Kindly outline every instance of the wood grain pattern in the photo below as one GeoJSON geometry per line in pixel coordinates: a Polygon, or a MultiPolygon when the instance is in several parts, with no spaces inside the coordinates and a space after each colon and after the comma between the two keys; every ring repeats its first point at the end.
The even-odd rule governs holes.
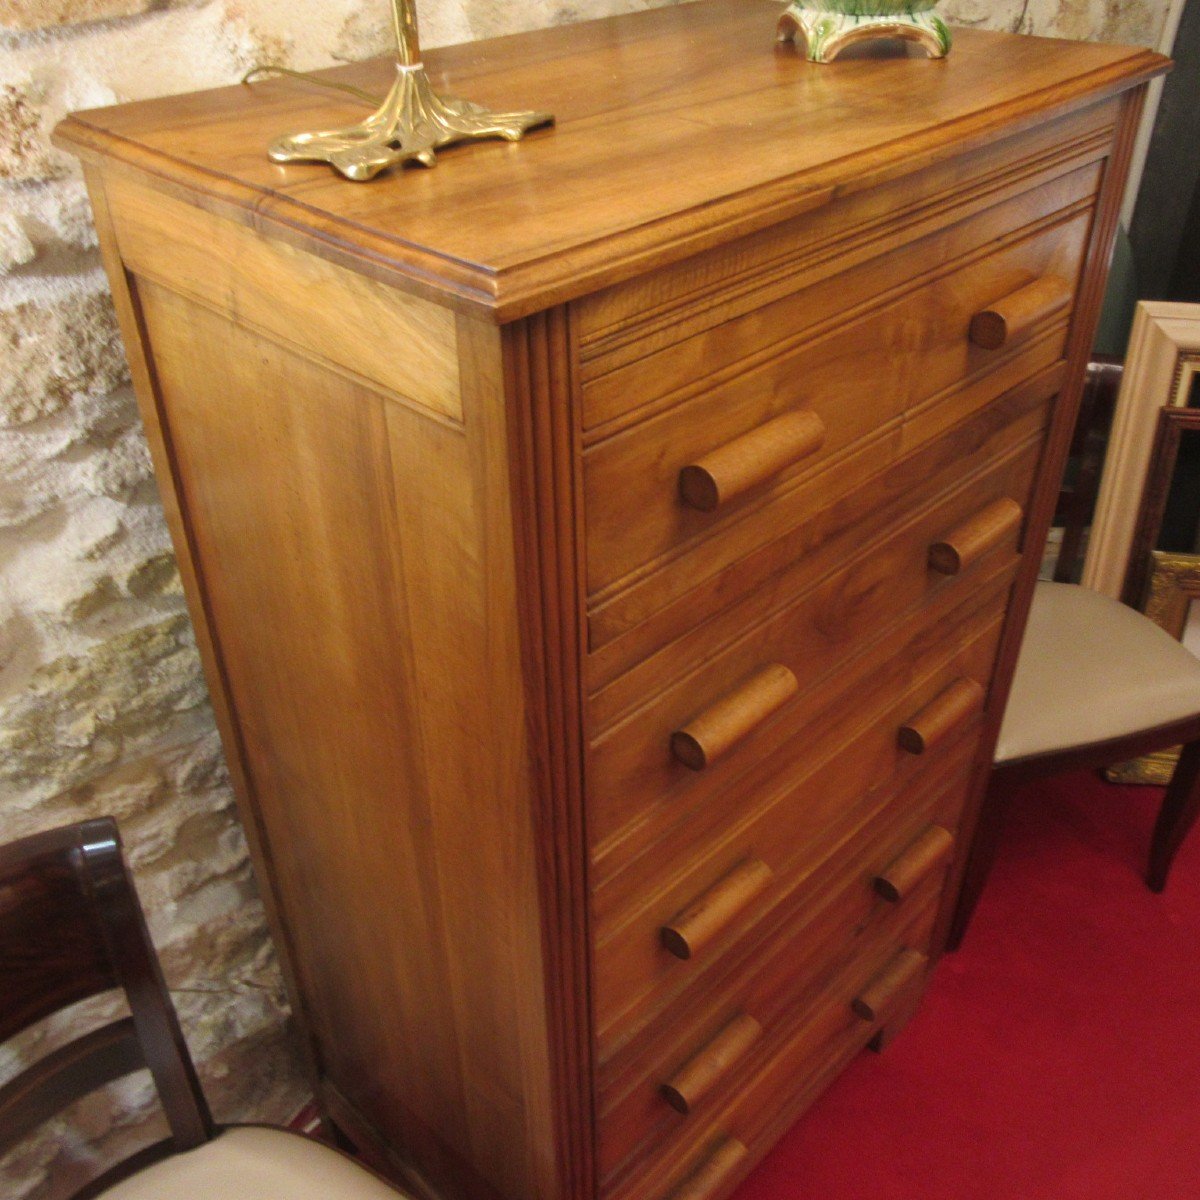
{"type": "Polygon", "coordinates": [[[971,342],[983,348],[994,350],[1028,335],[1037,325],[1068,306],[1072,297],[1072,287],[1067,281],[1057,276],[1049,276],[1032,281],[973,316],[968,330],[971,342]]]}
{"type": "Polygon", "coordinates": [[[825,437],[825,424],[816,413],[798,412],[779,416],[682,468],[679,475],[679,493],[683,502],[702,512],[712,512],[743,493],[768,481],[783,470],[820,449],[825,437]]]}
{"type": "Polygon", "coordinates": [[[820,283],[830,305],[842,310],[857,295],[866,261],[884,272],[883,289],[904,277],[898,264],[920,257],[919,248],[988,209],[1002,209],[1018,198],[1069,187],[1065,177],[1092,174],[1094,189],[1110,146],[1118,102],[1109,101],[867,192],[843,196],[829,206],[583,298],[573,305],[579,316],[581,379],[586,383],[637,358],[721,325],[740,328],[739,318],[820,283]]]}
{"type": "Polygon", "coordinates": [[[847,963],[827,977],[809,1003],[795,1016],[788,1033],[761,1058],[742,1086],[687,1121],[686,1127],[668,1141],[669,1154],[655,1153],[651,1149],[628,1160],[605,1191],[614,1200],[631,1200],[637,1196],[664,1194],[680,1173],[679,1162],[696,1161],[715,1138],[734,1134],[756,1153],[778,1137],[839,1069],[873,1037],[876,1029],[853,1014],[849,1002],[902,946],[926,946],[934,916],[933,903],[897,911],[904,919],[888,924],[857,947],[847,963]]]}
{"type": "Polygon", "coordinates": [[[1106,144],[1089,135],[1082,164],[1068,149],[1051,170],[1021,171],[999,191],[984,189],[966,199],[959,190],[895,197],[901,214],[877,213],[873,237],[860,240],[857,226],[844,227],[842,205],[790,225],[791,238],[773,248],[776,256],[754,270],[756,239],[746,239],[687,261],[674,272],[654,276],[654,291],[641,279],[602,295],[621,298],[622,323],[587,341],[597,298],[589,297],[572,306],[580,329],[580,381],[583,387],[584,441],[589,445],[678,402],[690,390],[798,347],[945,274],[947,264],[966,263],[1023,231],[1028,235],[1095,201],[1106,144]],[[650,317],[629,308],[635,298],[648,306],[650,317]]]}
{"type": "Polygon", "coordinates": [[[929,827],[874,879],[873,886],[875,892],[891,903],[898,903],[905,899],[913,889],[933,871],[947,860],[954,846],[954,834],[939,824],[929,827]]]}
{"type": "Polygon", "coordinates": [[[376,386],[399,402],[413,402],[458,423],[463,416],[454,313],[408,296],[280,242],[118,177],[109,182],[107,195],[122,260],[129,270],[184,294],[220,313],[235,305],[239,323],[347,375],[354,381],[376,386]]]}
{"type": "Polygon", "coordinates": [[[761,725],[799,690],[799,683],[791,670],[781,664],[771,664],[762,668],[703,711],[693,716],[683,728],[672,733],[669,744],[672,756],[679,762],[693,770],[703,770],[722,757],[757,727],[761,725]]]}
{"type": "MultiPolygon", "coordinates": [[[[692,253],[967,153],[1034,124],[1076,111],[1161,71],[1163,59],[1145,50],[1022,39],[964,30],[951,57],[932,72],[920,60],[846,62],[826,73],[774,45],[772,12],[740,0],[702,3],[428,53],[434,85],[501,109],[533,107],[555,112],[558,124],[515,146],[481,143],[446,153],[435,172],[403,171],[371,187],[351,188],[322,166],[276,167],[265,158],[265,145],[281,131],[360,119],[362,106],[285,80],[224,89],[193,99],[156,101],[72,117],[58,131],[59,142],[92,159],[102,155],[188,189],[232,219],[310,245],[319,254],[430,295],[512,319],[680,259],[692,253]],[[877,120],[856,116],[862,95],[872,96],[877,120]],[[933,121],[909,121],[906,114],[937,114],[933,121]]],[[[383,61],[334,71],[329,76],[383,93],[391,70],[383,61]]]]}
{"type": "Polygon", "coordinates": [[[1021,526],[1023,511],[1020,504],[1005,497],[982,508],[929,547],[928,562],[931,570],[946,577],[959,575],[995,546],[1016,539],[1021,526]]]}
{"type": "MultiPolygon", "coordinates": [[[[796,747],[811,748],[814,727],[842,695],[857,693],[861,703],[879,691],[881,661],[900,654],[908,635],[896,631],[960,601],[972,585],[965,578],[960,584],[925,569],[928,546],[935,535],[988,497],[1027,497],[1036,469],[1039,444],[1030,435],[1007,452],[994,455],[993,465],[932,500],[920,486],[910,494],[910,510],[891,519],[877,539],[862,536],[852,558],[823,577],[815,570],[789,588],[779,588],[784,605],[742,604],[692,645],[648,663],[627,686],[635,707],[616,720],[601,720],[609,706],[589,705],[588,797],[596,882],[602,882],[612,871],[611,857],[625,858],[683,816],[730,787],[749,767],[796,756],[796,747]]],[[[995,544],[988,566],[1015,563],[1015,541],[995,544]]]]}
{"type": "MultiPolygon", "coordinates": [[[[430,54],[435,81],[502,109],[517,102],[554,109],[559,124],[520,143],[450,149],[433,172],[404,171],[356,188],[318,167],[269,165],[262,148],[280,130],[327,123],[356,106],[289,79],[70,117],[57,136],[89,160],[103,246],[220,723],[322,1106],[421,1195],[464,1200],[721,1200],[834,1073],[871,1039],[895,1033],[918,989],[850,1009],[898,956],[936,954],[950,852],[974,817],[964,805],[994,731],[1028,579],[1040,534],[1101,283],[1141,83],[1164,65],[1149,52],[966,32],[949,61],[861,60],[821,72],[772,42],[769,15],[737,0],[707,0],[430,54]],[[971,344],[970,318],[1053,276],[1063,286],[1008,318],[998,349],[971,344]],[[959,575],[929,571],[929,545],[953,541],[959,575]],[[672,734],[690,733],[694,772],[671,755],[672,734]],[[924,754],[904,753],[896,730],[913,722],[924,754]],[[767,687],[738,691],[768,665],[767,687]],[[688,1115],[663,1102],[665,1080],[688,1115]]],[[[386,63],[332,73],[380,87],[386,63]]]]}
{"type": "MultiPolygon", "coordinates": [[[[598,648],[616,632],[608,615],[619,607],[624,593],[636,591],[635,609],[643,618],[688,583],[716,574],[791,524],[801,522],[854,487],[854,481],[899,460],[906,416],[940,395],[977,404],[976,388],[994,389],[1004,378],[966,338],[966,327],[982,296],[1003,292],[1053,258],[1073,273],[1083,249],[1090,220],[1085,211],[1068,223],[970,265],[825,335],[724,382],[714,378],[707,388],[673,408],[585,451],[584,491],[587,516],[588,582],[594,614],[589,625],[591,647],[598,648]],[[676,487],[681,468],[787,410],[803,408],[819,415],[827,431],[821,449],[775,477],[771,484],[711,515],[681,506],[676,487]]],[[[1019,379],[1037,368],[1029,361],[1019,379]]]]}
{"type": "Polygon", "coordinates": [[[741,1014],[724,1027],[660,1087],[664,1099],[678,1112],[687,1115],[747,1052],[763,1034],[762,1024],[749,1015],[741,1014]]]}
{"type": "Polygon", "coordinates": [[[900,748],[913,755],[923,755],[942,742],[964,723],[982,711],[986,697],[986,690],[974,680],[960,679],[953,682],[905,722],[898,731],[897,740],[900,748]]]}
{"type": "Polygon", "coordinates": [[[33,1061],[22,1064],[0,1085],[0,1146],[6,1154],[26,1135],[52,1117],[67,1113],[91,1092],[140,1068],[148,1069],[170,1136],[138,1152],[89,1185],[96,1190],[173,1151],[193,1150],[213,1138],[215,1127],[179,1025],[123,853],[117,825],[111,817],[101,817],[37,833],[0,846],[0,1024],[0,1040],[5,1042],[74,1007],[86,1031],[38,1056],[38,1038],[32,1040],[33,1061]],[[115,991],[130,1015],[99,1025],[104,1008],[79,1012],[78,1002],[115,991]]]}
{"type": "Polygon", "coordinates": [[[890,904],[898,904],[933,871],[945,862],[954,847],[954,834],[942,826],[930,826],[911,845],[905,846],[904,852],[877,875],[871,885],[890,904]]]}
{"type": "Polygon", "coordinates": [[[678,959],[690,960],[721,934],[751,902],[768,890],[773,880],[773,872],[763,861],[747,857],[697,898],[660,930],[660,937],[663,947],[678,959]]]}
{"type": "Polygon", "coordinates": [[[711,1200],[721,1186],[726,1183],[733,1172],[749,1155],[744,1144],[733,1138],[726,1138],[718,1143],[701,1163],[689,1174],[685,1180],[670,1193],[670,1200],[711,1200]]]}
{"type": "MultiPolygon", "coordinates": [[[[208,598],[249,759],[257,807],[272,845],[289,849],[274,867],[327,1070],[355,1106],[401,1146],[409,1136],[387,1093],[403,1088],[406,1106],[503,1194],[523,1192],[550,1154],[535,1106],[548,1091],[545,1016],[517,980],[542,977],[540,935],[520,919],[536,907],[523,718],[507,476],[494,470],[486,386],[463,394],[475,406],[470,434],[420,415],[147,281],[138,287],[183,494],[197,529],[198,559],[209,566],[208,598]],[[489,800],[466,814],[456,798],[477,787],[489,800]],[[481,762],[462,753],[470,745],[495,747],[481,762]],[[322,854],[297,854],[315,836],[326,849],[322,854]],[[235,402],[247,390],[259,397],[250,411],[235,402]],[[347,956],[360,965],[352,977],[336,967],[347,956]],[[495,881],[486,895],[470,883],[477,876],[495,881]],[[402,978],[403,999],[385,999],[402,978]]],[[[492,331],[497,377],[500,343],[492,331]]]]}
{"type": "MultiPolygon", "coordinates": [[[[1032,501],[1027,510],[1023,537],[1026,550],[1009,603],[1009,617],[1000,649],[997,670],[968,796],[959,848],[970,846],[990,772],[993,755],[1039,567],[1040,552],[1032,549],[1044,546],[1056,503],[1079,405],[1087,362],[1091,353],[1104,294],[1106,272],[1116,233],[1124,184],[1137,135],[1138,123],[1145,98],[1144,89],[1133,89],[1121,99],[1121,113],[1089,241],[1068,344],[1067,382],[1056,409],[1032,501]]],[[[954,913],[953,899],[961,883],[966,856],[958,854],[939,916],[933,944],[936,953],[944,944],[954,913]]]]}
{"type": "Polygon", "coordinates": [[[915,787],[892,799],[840,858],[823,869],[802,902],[794,906],[763,941],[743,943],[703,991],[685,989],[656,1018],[599,1065],[598,1079],[602,1105],[599,1118],[601,1176],[612,1177],[640,1148],[671,1148],[708,1110],[727,1101],[787,1042],[837,970],[873,943],[891,942],[914,910],[930,910],[942,881],[931,875],[903,904],[884,904],[869,886],[870,876],[914,839],[923,822],[956,819],[961,797],[961,773],[970,760],[969,745],[953,751],[915,787]],[[657,1084],[665,1065],[684,1062],[732,1022],[749,1012],[763,1025],[763,1037],[718,1080],[684,1123],[664,1104],[657,1084]]]}
{"type": "MultiPolygon", "coordinates": [[[[981,389],[956,394],[914,417],[916,451],[875,470],[864,469],[861,484],[846,496],[834,496],[824,503],[810,496],[813,512],[809,520],[777,529],[761,548],[738,560],[737,569],[693,578],[686,559],[677,561],[670,573],[652,576],[588,615],[590,629],[612,622],[612,639],[591,651],[586,662],[588,688],[604,725],[644,690],[656,690],[711,645],[720,643],[809,588],[904,520],[916,497],[933,496],[1004,458],[1047,426],[1064,372],[1055,357],[1061,344],[1061,334],[1039,350],[1040,370],[987,403],[981,389]],[[642,605],[643,594],[653,599],[664,590],[668,597],[648,615],[642,605]],[[712,614],[697,626],[696,611],[712,614]],[[685,584],[675,584],[677,574],[685,576],[685,584]]],[[[999,370],[990,387],[1000,387],[1025,373],[1024,363],[999,370]]],[[[849,459],[842,468],[849,471],[871,467],[872,454],[849,459]]]]}
{"type": "MultiPolygon", "coordinates": [[[[901,720],[963,673],[988,681],[1000,629],[995,590],[989,590],[990,605],[961,630],[953,648],[942,646],[879,668],[880,690],[867,710],[830,711],[827,725],[804,758],[758,791],[745,779],[734,791],[743,801],[730,820],[729,803],[693,813],[663,845],[670,857],[647,852],[613,882],[595,916],[593,990],[597,1040],[602,1056],[652,1018],[683,987],[701,987],[720,961],[744,939],[755,939],[772,927],[773,913],[807,889],[816,869],[854,837],[859,824],[920,775],[925,759],[903,754],[895,745],[895,731],[901,720]],[[702,916],[700,939],[689,937],[694,905],[702,916]],[[681,934],[664,946],[664,925],[681,934]]],[[[964,737],[978,724],[959,727],[964,737]]]]}
{"type": "Polygon", "coordinates": [[[920,952],[910,949],[904,949],[857,995],[852,1003],[852,1009],[862,1020],[873,1023],[880,1021],[901,1002],[905,994],[910,991],[928,965],[928,957],[920,952]]]}

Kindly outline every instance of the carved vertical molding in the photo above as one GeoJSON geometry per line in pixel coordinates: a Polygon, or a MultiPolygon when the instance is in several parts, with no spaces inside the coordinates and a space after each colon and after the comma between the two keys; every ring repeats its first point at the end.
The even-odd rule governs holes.
{"type": "Polygon", "coordinates": [[[558,1157],[558,1196],[563,1200],[584,1200],[595,1195],[586,860],[584,820],[581,672],[583,629],[580,550],[576,380],[568,311],[558,307],[506,327],[503,332],[513,490],[523,660],[534,757],[536,847],[542,908],[558,1157]]]}

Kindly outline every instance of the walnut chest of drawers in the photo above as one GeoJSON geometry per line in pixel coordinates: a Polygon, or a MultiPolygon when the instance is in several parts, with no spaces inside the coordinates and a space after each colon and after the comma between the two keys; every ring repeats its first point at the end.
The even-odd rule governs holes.
{"type": "MultiPolygon", "coordinates": [[[[883,1044],[913,1010],[940,943],[1061,470],[1145,83],[1164,63],[1146,51],[964,32],[946,62],[892,55],[815,66],[773,41],[773,11],[757,3],[711,0],[430,54],[439,85],[493,106],[551,109],[559,123],[518,143],[446,150],[437,165],[350,185],[321,166],[274,167],[263,152],[276,133],[352,120],[357,102],[292,79],[76,115],[57,134],[85,162],[101,239],[236,788],[320,1103],[342,1130],[422,1192],[513,1200],[697,1200],[725,1195],[833,1076],[869,1043],[883,1044]]],[[[391,69],[382,61],[334,73],[382,93],[391,69]]]]}

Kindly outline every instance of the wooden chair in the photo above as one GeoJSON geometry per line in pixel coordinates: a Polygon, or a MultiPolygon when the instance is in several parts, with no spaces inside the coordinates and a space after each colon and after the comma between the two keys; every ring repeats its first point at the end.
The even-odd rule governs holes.
{"type": "Polygon", "coordinates": [[[1177,851],[1200,811],[1200,660],[1147,618],[1118,602],[1077,585],[1038,582],[995,754],[991,779],[968,855],[963,884],[947,945],[952,951],[960,944],[994,860],[1006,803],[1013,790],[1035,778],[1074,768],[1106,766],[1182,743],[1182,754],[1162,804],[1152,837],[1146,881],[1153,892],[1162,891],[1177,851]]]}
{"type": "Polygon", "coordinates": [[[206,1104],[148,935],[145,920],[123,860],[116,824],[107,817],[44,833],[0,847],[0,1042],[64,1008],[110,989],[123,989],[131,1015],[100,1027],[49,1054],[0,1088],[0,1155],[51,1116],[94,1089],[144,1067],[151,1073],[172,1134],[105,1173],[77,1195],[77,1200],[101,1196],[106,1200],[177,1200],[211,1197],[235,1200],[395,1200],[402,1194],[339,1150],[287,1130],[258,1126],[216,1127],[206,1104]]]}

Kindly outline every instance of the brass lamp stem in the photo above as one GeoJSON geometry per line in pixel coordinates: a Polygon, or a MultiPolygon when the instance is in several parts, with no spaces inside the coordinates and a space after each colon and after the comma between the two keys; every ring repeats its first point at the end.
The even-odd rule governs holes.
{"type": "Polygon", "coordinates": [[[398,45],[400,65],[412,67],[421,63],[417,20],[413,0],[392,0],[392,17],[398,45]]]}
{"type": "Polygon", "coordinates": [[[414,0],[391,0],[393,20],[397,41],[397,77],[382,104],[364,121],[344,128],[301,132],[282,136],[269,145],[268,156],[277,163],[326,162],[351,181],[367,181],[386,169],[412,160],[430,168],[436,164],[436,149],[464,140],[496,137],[511,141],[520,140],[528,129],[554,121],[548,112],[494,113],[469,101],[435,94],[421,60],[414,0]]]}

